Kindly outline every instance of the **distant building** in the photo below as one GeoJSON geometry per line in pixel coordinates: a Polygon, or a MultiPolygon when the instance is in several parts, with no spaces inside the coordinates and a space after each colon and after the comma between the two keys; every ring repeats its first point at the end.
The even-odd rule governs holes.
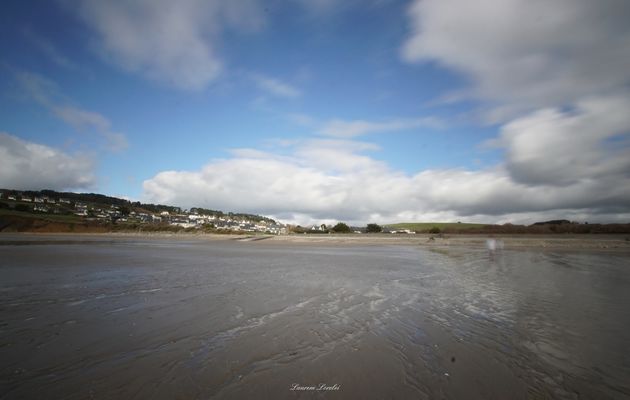
{"type": "Polygon", "coordinates": [[[401,229],[399,230],[393,230],[389,232],[392,234],[416,234],[416,232],[408,229],[401,229]]]}

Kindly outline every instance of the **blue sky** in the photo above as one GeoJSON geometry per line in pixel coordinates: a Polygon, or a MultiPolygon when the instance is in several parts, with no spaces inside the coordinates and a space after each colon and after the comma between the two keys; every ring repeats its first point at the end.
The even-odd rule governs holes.
{"type": "Polygon", "coordinates": [[[625,67],[630,59],[629,7],[622,0],[597,2],[560,0],[531,4],[522,0],[485,0],[474,6],[465,1],[300,1],[122,1],[7,1],[0,17],[0,168],[0,187],[91,191],[145,201],[267,214],[288,222],[315,223],[342,220],[357,223],[414,220],[460,220],[498,222],[529,222],[545,217],[609,221],[630,220],[628,116],[630,74],[625,67]]]}

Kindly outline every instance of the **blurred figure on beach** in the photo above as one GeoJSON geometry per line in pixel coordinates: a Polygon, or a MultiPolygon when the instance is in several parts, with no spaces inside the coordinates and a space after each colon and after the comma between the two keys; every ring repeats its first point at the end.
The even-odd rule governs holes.
{"type": "Polygon", "coordinates": [[[503,249],[503,242],[502,240],[498,240],[492,237],[491,237],[486,240],[486,246],[491,257],[492,258],[493,258],[496,252],[502,249],[503,249]]]}

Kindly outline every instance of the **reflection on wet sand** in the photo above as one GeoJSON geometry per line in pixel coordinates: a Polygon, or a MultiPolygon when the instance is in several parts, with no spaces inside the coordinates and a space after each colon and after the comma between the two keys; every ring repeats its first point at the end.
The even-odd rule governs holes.
{"type": "Polygon", "coordinates": [[[0,294],[2,313],[0,348],[0,398],[123,398],[447,398],[486,399],[523,398],[630,398],[630,317],[625,306],[630,302],[630,274],[627,255],[588,252],[510,251],[495,246],[491,255],[486,247],[426,250],[415,246],[302,246],[254,241],[178,241],[129,239],[21,246],[4,245],[0,250],[0,294]]]}

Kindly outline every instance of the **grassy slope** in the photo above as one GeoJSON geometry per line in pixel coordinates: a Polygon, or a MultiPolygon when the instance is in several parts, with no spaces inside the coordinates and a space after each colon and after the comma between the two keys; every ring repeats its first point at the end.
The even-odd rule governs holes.
{"type": "Polygon", "coordinates": [[[434,227],[436,227],[442,230],[448,228],[459,230],[473,229],[478,228],[483,228],[487,224],[465,223],[455,223],[433,222],[425,222],[421,223],[401,223],[386,225],[388,227],[392,229],[408,229],[414,231],[427,231],[434,227]]]}
{"type": "Polygon", "coordinates": [[[69,223],[81,223],[81,218],[75,215],[64,215],[52,214],[38,213],[24,212],[7,209],[0,209],[0,216],[15,216],[36,219],[40,219],[48,221],[56,222],[69,223]]]}

